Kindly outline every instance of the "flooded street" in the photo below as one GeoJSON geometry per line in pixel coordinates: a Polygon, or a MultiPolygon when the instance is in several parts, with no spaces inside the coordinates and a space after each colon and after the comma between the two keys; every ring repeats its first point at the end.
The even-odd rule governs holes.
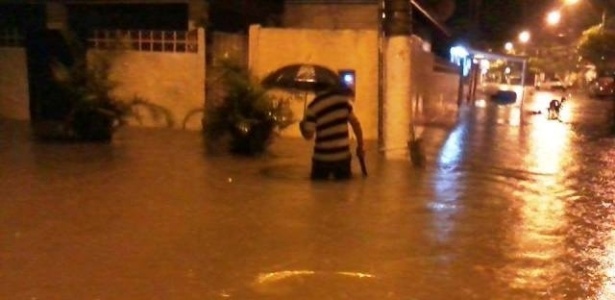
{"type": "MultiPolygon", "coordinates": [[[[481,102],[460,112],[460,123],[449,132],[430,127],[422,132],[427,160],[426,168],[414,168],[407,157],[386,158],[379,154],[374,143],[368,146],[367,162],[370,176],[346,182],[309,182],[310,142],[287,138],[274,141],[270,154],[260,158],[240,158],[206,152],[199,132],[135,128],[122,128],[110,145],[49,144],[33,142],[26,123],[0,121],[0,299],[166,299],[402,299],[406,300],[495,299],[615,299],[615,138],[607,136],[611,102],[575,95],[564,104],[560,120],[547,120],[545,113],[531,113],[546,108],[553,95],[537,91],[522,109],[481,102]]],[[[353,162],[354,172],[358,174],[358,164],[353,162]]]]}

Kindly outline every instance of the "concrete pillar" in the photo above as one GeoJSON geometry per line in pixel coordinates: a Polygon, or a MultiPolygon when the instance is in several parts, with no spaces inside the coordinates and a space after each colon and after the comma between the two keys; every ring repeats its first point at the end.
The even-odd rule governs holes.
{"type": "Polygon", "coordinates": [[[410,36],[394,36],[387,38],[385,45],[384,58],[385,62],[384,91],[384,129],[383,133],[384,143],[384,151],[406,147],[411,138],[410,126],[411,122],[411,74],[410,70],[411,58],[411,51],[409,45],[410,36]]]}
{"type": "Polygon", "coordinates": [[[412,116],[411,107],[411,43],[412,23],[411,4],[409,0],[385,0],[384,7],[385,18],[383,26],[385,37],[383,48],[384,71],[383,78],[383,113],[381,150],[386,154],[393,149],[404,149],[409,143],[413,139],[411,129],[412,116]]]}

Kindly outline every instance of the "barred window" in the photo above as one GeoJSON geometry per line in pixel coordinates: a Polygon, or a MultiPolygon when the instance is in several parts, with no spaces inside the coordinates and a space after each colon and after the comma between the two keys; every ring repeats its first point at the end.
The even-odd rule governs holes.
{"type": "Polygon", "coordinates": [[[151,52],[198,52],[198,36],[196,30],[188,31],[171,31],[149,30],[95,30],[88,40],[88,46],[93,49],[108,50],[129,50],[151,52]]]}
{"type": "Polygon", "coordinates": [[[16,29],[4,29],[0,28],[0,47],[23,47],[24,45],[24,38],[22,34],[16,29]]]}

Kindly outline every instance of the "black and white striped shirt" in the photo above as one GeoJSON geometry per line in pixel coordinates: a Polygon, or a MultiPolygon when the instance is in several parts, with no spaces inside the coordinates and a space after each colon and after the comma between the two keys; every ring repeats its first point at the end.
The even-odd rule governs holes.
{"type": "Polygon", "coordinates": [[[329,92],[318,96],[308,105],[305,117],[305,126],[306,130],[316,133],[316,137],[313,156],[313,160],[324,161],[337,161],[349,159],[351,156],[349,141],[349,128],[348,124],[349,118],[352,113],[352,106],[348,97],[337,93],[329,92]]]}

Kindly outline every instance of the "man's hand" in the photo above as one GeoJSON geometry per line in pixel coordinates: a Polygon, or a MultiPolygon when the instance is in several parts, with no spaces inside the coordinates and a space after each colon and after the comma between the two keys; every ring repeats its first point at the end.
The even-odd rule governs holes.
{"type": "Polygon", "coordinates": [[[356,149],[356,153],[357,157],[364,157],[365,153],[362,145],[358,145],[356,149]]]}
{"type": "Polygon", "coordinates": [[[299,124],[300,130],[303,137],[308,140],[312,138],[314,134],[313,130],[311,130],[307,127],[309,127],[307,124],[308,122],[304,120],[301,120],[299,124]]]}
{"type": "Polygon", "coordinates": [[[365,177],[368,175],[365,160],[364,154],[365,155],[362,143],[359,143],[356,149],[356,154],[358,158],[359,164],[360,162],[361,171],[364,177],[365,177]]]}

